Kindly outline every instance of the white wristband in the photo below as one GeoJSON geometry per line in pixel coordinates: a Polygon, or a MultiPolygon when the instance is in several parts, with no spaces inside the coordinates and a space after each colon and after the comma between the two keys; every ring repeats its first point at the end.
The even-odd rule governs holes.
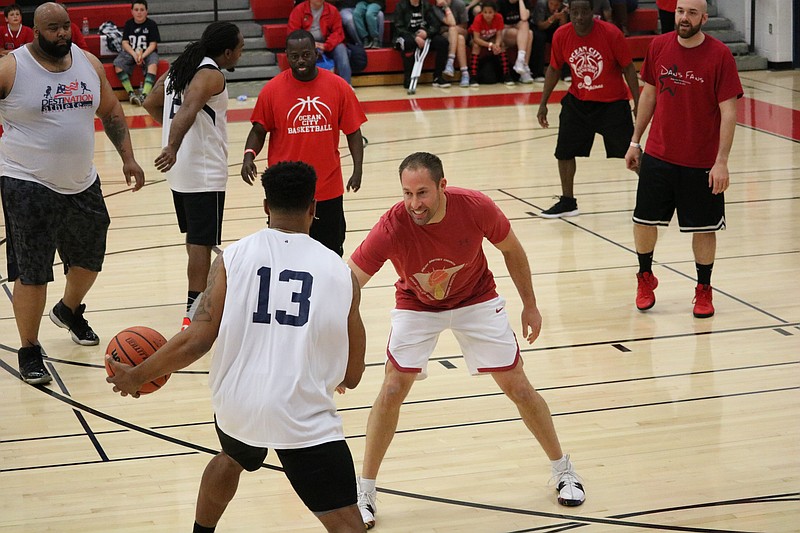
{"type": "Polygon", "coordinates": [[[630,147],[637,148],[640,150],[642,149],[641,145],[640,143],[630,142],[630,147]]]}

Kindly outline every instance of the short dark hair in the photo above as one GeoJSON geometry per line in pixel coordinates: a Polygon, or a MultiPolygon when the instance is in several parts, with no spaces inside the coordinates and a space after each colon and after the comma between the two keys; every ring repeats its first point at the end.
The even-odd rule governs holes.
{"type": "Polygon", "coordinates": [[[497,2],[494,0],[483,0],[480,5],[481,5],[481,10],[482,10],[487,7],[492,8],[496,13],[498,10],[497,2]]]}
{"type": "Polygon", "coordinates": [[[267,201],[271,209],[294,212],[307,210],[314,199],[317,177],[314,168],[304,162],[296,161],[284,161],[268,167],[264,172],[261,179],[267,201]]]}
{"type": "Polygon", "coordinates": [[[289,40],[308,40],[312,46],[315,46],[315,40],[313,35],[309,31],[302,29],[298,29],[293,31],[288,35],[286,41],[288,47],[289,40]]]}
{"type": "Polygon", "coordinates": [[[425,152],[417,152],[411,154],[405,158],[399,167],[399,174],[402,179],[402,173],[407,169],[415,170],[423,168],[429,171],[434,182],[438,185],[444,175],[442,162],[439,157],[433,154],[425,152]]]}
{"type": "Polygon", "coordinates": [[[147,0],[133,0],[131,4],[131,10],[136,4],[140,4],[144,5],[145,9],[148,10],[149,10],[147,0]]]}
{"type": "Polygon", "coordinates": [[[4,8],[3,13],[6,18],[8,17],[9,13],[13,11],[17,11],[21,13],[22,11],[19,5],[15,4],[11,4],[4,8]]]}

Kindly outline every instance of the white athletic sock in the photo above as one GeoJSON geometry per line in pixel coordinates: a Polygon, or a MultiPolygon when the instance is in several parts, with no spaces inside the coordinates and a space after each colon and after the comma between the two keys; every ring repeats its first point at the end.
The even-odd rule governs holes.
{"type": "Polygon", "coordinates": [[[359,487],[361,491],[366,492],[371,492],[375,491],[376,487],[376,479],[369,479],[359,478],[359,487]]]}
{"type": "Polygon", "coordinates": [[[569,456],[565,455],[558,460],[552,461],[551,460],[551,464],[553,471],[561,472],[567,470],[569,462],[569,456]]]}
{"type": "Polygon", "coordinates": [[[516,61],[521,62],[525,62],[526,53],[527,52],[519,50],[518,52],[516,61]]]}

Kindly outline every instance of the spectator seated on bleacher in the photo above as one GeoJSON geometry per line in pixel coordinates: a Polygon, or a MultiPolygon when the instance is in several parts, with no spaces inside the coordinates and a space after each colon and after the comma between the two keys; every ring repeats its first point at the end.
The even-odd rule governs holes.
{"type": "Polygon", "coordinates": [[[351,83],[351,69],[348,50],[344,42],[344,31],[341,17],[335,6],[324,0],[304,0],[296,5],[290,14],[287,27],[288,33],[301,29],[308,31],[314,36],[318,52],[332,55],[337,74],[349,84],[351,83]]]}
{"type": "Polygon", "coordinates": [[[141,105],[155,83],[157,76],[159,61],[157,47],[160,37],[159,31],[156,22],[148,18],[148,5],[146,0],[135,0],[131,5],[132,18],[125,23],[123,31],[122,50],[114,60],[115,71],[119,80],[123,87],[128,93],[130,103],[134,105],[141,105]],[[146,70],[142,91],[140,95],[135,92],[130,81],[130,77],[135,66],[141,66],[146,70]]]}
{"type": "Polygon", "coordinates": [[[505,47],[517,49],[517,54],[513,69],[519,76],[519,81],[526,84],[532,83],[533,80],[528,63],[528,58],[531,54],[533,38],[533,33],[530,27],[530,11],[526,0],[498,0],[498,11],[502,16],[505,24],[502,34],[502,40],[505,47]]]}
{"type": "Polygon", "coordinates": [[[33,41],[34,35],[32,28],[22,25],[22,17],[21,8],[15,4],[11,4],[5,8],[3,12],[6,22],[6,27],[0,33],[0,56],[6,55],[11,51],[33,41]]]}
{"type": "MultiPolygon", "coordinates": [[[[563,4],[561,0],[539,0],[534,9],[531,23],[534,36],[529,66],[533,77],[538,82],[544,82],[546,44],[552,42],[553,35],[560,26],[569,22],[568,7],[563,4]]],[[[569,71],[562,72],[562,76],[569,76],[569,71]]]]}
{"type": "Polygon", "coordinates": [[[629,35],[628,26],[628,14],[634,12],[638,7],[638,0],[610,0],[612,12],[613,21],[622,31],[625,37],[629,35]]]}
{"type": "Polygon", "coordinates": [[[469,87],[470,83],[468,63],[466,49],[466,45],[468,34],[468,17],[466,5],[463,0],[436,0],[433,11],[441,26],[440,33],[448,38],[448,58],[443,74],[447,78],[453,78],[455,74],[455,61],[457,58],[461,72],[460,87],[469,87]]]}
{"type": "Polygon", "coordinates": [[[357,34],[359,39],[365,48],[381,48],[383,40],[383,13],[386,7],[385,0],[359,0],[356,5],[353,12],[353,19],[357,34]]]}
{"type": "Polygon", "coordinates": [[[504,26],[503,17],[497,11],[497,5],[495,0],[483,0],[481,12],[474,20],[469,29],[472,33],[472,53],[470,71],[471,85],[476,86],[480,83],[490,84],[498,82],[499,74],[507,85],[514,85],[508,65],[507,51],[502,38],[504,26]]]}
{"type": "Polygon", "coordinates": [[[423,49],[426,40],[430,40],[430,51],[435,54],[433,87],[450,87],[450,83],[442,77],[447,58],[448,48],[448,39],[441,34],[440,24],[433,12],[433,8],[427,0],[400,0],[397,4],[393,15],[394,29],[394,46],[403,56],[404,78],[403,85],[407,90],[410,85],[412,71],[415,61],[415,54],[418,49],[423,49]]]}
{"type": "Polygon", "coordinates": [[[604,21],[613,23],[613,13],[610,2],[609,0],[594,0],[594,16],[599,19],[604,21]]]}

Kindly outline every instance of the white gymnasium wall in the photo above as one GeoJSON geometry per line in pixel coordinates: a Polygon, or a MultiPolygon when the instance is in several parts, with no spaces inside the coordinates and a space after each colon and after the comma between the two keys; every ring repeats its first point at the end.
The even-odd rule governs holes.
{"type": "MultiPolygon", "coordinates": [[[[800,14],[793,14],[792,0],[756,0],[755,30],[755,47],[757,53],[776,63],[792,61],[793,35],[794,28],[793,23],[794,18],[800,14]]],[[[746,41],[750,42],[751,22],[751,0],[715,0],[715,4],[720,15],[731,20],[735,29],[743,33],[746,41]]]]}

